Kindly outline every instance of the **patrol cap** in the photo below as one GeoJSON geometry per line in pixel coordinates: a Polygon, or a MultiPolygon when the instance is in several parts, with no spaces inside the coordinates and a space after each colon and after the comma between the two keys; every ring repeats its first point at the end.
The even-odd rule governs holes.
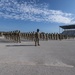
{"type": "Polygon", "coordinates": [[[37,29],[37,32],[39,32],[39,29],[37,29]]]}

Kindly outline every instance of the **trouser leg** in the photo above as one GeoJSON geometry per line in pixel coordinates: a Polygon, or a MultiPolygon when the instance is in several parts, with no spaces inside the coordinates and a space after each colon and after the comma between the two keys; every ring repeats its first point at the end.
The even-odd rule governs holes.
{"type": "Polygon", "coordinates": [[[37,41],[39,47],[40,43],[39,45],[39,39],[37,41]]]}
{"type": "Polygon", "coordinates": [[[35,47],[36,45],[36,38],[35,40],[35,47]]]}
{"type": "Polygon", "coordinates": [[[21,40],[19,35],[18,39],[19,37],[19,43],[21,43],[21,40]]]}

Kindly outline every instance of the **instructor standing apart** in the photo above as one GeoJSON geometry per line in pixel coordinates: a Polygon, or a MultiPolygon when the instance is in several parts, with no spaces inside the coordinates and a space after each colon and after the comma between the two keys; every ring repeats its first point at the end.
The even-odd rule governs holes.
{"type": "Polygon", "coordinates": [[[35,46],[40,46],[39,42],[40,36],[39,29],[37,29],[37,32],[35,34],[35,46]]]}

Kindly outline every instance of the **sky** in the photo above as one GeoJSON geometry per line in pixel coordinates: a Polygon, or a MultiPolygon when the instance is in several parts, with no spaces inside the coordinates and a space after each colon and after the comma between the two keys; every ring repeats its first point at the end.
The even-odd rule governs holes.
{"type": "Polygon", "coordinates": [[[36,29],[40,29],[40,32],[52,33],[56,32],[55,33],[59,32],[59,26],[66,25],[75,24],[75,0],[0,0],[0,31],[7,31],[20,30],[22,32],[29,32],[36,31],[36,29]]]}

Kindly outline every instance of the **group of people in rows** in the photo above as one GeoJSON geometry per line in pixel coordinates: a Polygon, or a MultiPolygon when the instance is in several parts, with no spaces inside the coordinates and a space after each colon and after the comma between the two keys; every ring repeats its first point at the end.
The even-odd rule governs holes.
{"type": "Polygon", "coordinates": [[[52,33],[54,34],[46,33],[41,32],[43,33],[39,33],[39,29],[38,28],[36,32],[26,33],[22,33],[18,30],[9,32],[3,32],[3,34],[2,34],[5,38],[13,41],[19,43],[21,43],[21,39],[32,40],[30,41],[35,41],[35,46],[38,46],[36,45],[40,46],[39,41],[40,40],[58,40],[59,39],[60,40],[64,38],[65,39],[67,39],[67,36],[60,34],[56,33],[58,34],[52,33]]]}

